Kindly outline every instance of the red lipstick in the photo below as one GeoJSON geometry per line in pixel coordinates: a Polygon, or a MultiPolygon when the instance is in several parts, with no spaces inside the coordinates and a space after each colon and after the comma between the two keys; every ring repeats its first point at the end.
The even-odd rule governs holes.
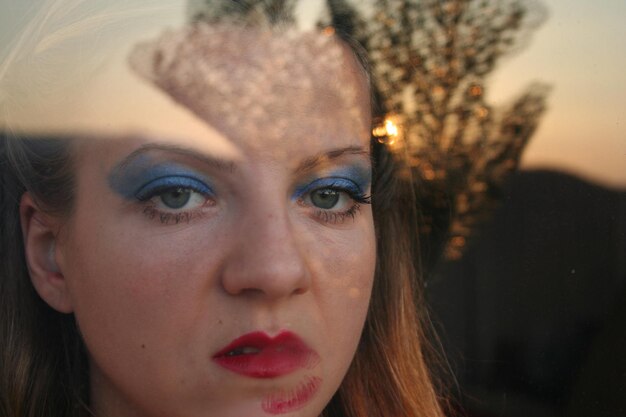
{"type": "Polygon", "coordinates": [[[283,376],[303,368],[311,368],[319,362],[319,355],[309,347],[294,333],[286,331],[272,337],[262,332],[254,332],[246,334],[236,339],[213,355],[213,360],[224,368],[241,375],[256,378],[273,378],[283,376]]]}

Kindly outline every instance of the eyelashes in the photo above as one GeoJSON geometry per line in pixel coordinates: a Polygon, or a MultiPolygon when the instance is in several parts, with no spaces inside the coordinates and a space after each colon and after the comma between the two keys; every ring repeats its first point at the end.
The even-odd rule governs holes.
{"type": "Polygon", "coordinates": [[[295,195],[300,205],[311,207],[314,211],[315,216],[320,222],[331,224],[340,224],[345,222],[349,218],[354,219],[359,212],[362,204],[371,204],[371,196],[365,194],[362,187],[350,179],[341,177],[330,177],[316,180],[306,186],[296,191],[295,195]]]}
{"type": "Polygon", "coordinates": [[[216,205],[215,195],[212,189],[202,181],[193,177],[184,175],[176,175],[157,178],[142,186],[135,194],[135,198],[144,206],[143,212],[149,219],[157,219],[164,224],[188,223],[193,219],[206,213],[207,209],[216,205]]]}
{"type": "Polygon", "coordinates": [[[161,177],[153,180],[144,185],[136,191],[135,196],[139,201],[145,201],[156,195],[178,189],[190,190],[196,192],[206,195],[212,195],[213,193],[212,189],[202,181],[190,176],[184,175],[172,175],[174,176],[161,177]]]}
{"type": "MultiPolygon", "coordinates": [[[[143,208],[142,212],[150,219],[156,220],[163,224],[172,224],[187,223],[210,212],[213,207],[217,206],[218,199],[213,189],[201,180],[187,175],[173,175],[156,178],[143,185],[134,193],[134,197],[143,208]]],[[[343,223],[349,219],[354,219],[358,214],[362,204],[371,204],[371,197],[363,191],[364,186],[350,179],[341,177],[328,177],[317,179],[296,189],[293,198],[299,206],[305,208],[313,218],[322,223],[334,225],[343,223]]]]}

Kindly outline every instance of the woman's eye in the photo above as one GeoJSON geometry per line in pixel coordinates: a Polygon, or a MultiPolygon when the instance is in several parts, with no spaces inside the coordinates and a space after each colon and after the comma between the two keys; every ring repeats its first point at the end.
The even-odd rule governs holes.
{"type": "Polygon", "coordinates": [[[135,196],[143,207],[143,212],[149,219],[157,219],[164,224],[177,224],[183,222],[187,223],[192,220],[207,213],[207,210],[216,205],[215,195],[212,189],[203,181],[190,176],[179,175],[161,177],[147,183],[136,192],[135,196]]]}
{"type": "Polygon", "coordinates": [[[317,207],[323,209],[331,209],[335,207],[340,200],[341,192],[331,189],[319,189],[313,191],[310,196],[312,204],[317,207]]]}
{"type": "Polygon", "coordinates": [[[370,204],[370,197],[365,194],[360,186],[354,181],[350,179],[341,177],[327,177],[318,179],[304,187],[304,189],[297,194],[298,198],[302,205],[314,209],[313,215],[324,223],[335,224],[341,223],[348,218],[354,218],[358,212],[361,204],[370,204]]]}
{"type": "Polygon", "coordinates": [[[361,204],[370,204],[370,197],[365,195],[357,188],[345,182],[341,184],[337,181],[332,185],[316,188],[308,192],[301,201],[303,205],[311,207],[315,209],[314,216],[322,222],[328,224],[339,224],[344,222],[349,218],[354,219],[359,211],[361,204]]]}
{"type": "Polygon", "coordinates": [[[358,202],[359,198],[348,191],[335,188],[328,187],[326,188],[318,188],[309,192],[304,201],[304,203],[325,212],[340,212],[348,209],[358,202]]]}
{"type": "Polygon", "coordinates": [[[171,211],[184,209],[189,210],[202,206],[207,202],[208,197],[194,190],[187,188],[178,187],[166,190],[154,196],[152,200],[155,205],[155,208],[163,210],[171,210],[171,211]]]}
{"type": "Polygon", "coordinates": [[[191,190],[180,188],[169,190],[160,195],[160,199],[163,204],[169,208],[174,209],[179,209],[185,206],[189,201],[191,197],[191,190]]]}

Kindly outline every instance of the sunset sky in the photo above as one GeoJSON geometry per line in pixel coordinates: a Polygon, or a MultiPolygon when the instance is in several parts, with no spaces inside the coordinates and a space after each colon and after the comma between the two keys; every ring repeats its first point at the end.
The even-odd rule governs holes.
{"type": "MultiPolygon", "coordinates": [[[[598,2],[583,0],[541,0],[548,11],[547,20],[533,35],[527,48],[503,61],[488,80],[487,86],[488,100],[495,104],[504,104],[515,98],[533,81],[540,81],[553,85],[548,101],[549,108],[523,157],[522,165],[525,169],[542,168],[560,169],[588,180],[626,190],[626,77],[622,74],[626,66],[626,24],[626,2],[622,0],[605,0],[598,2]]],[[[0,59],[4,60],[11,44],[44,0],[17,1],[13,0],[0,0],[0,59]]],[[[316,1],[305,1],[298,8],[309,15],[317,8],[316,1]]],[[[139,0],[138,4],[158,4],[156,0],[139,0]]],[[[182,9],[177,19],[182,22],[182,9]]],[[[176,23],[174,19],[168,22],[170,26],[176,23]]],[[[104,0],[89,0],[95,2],[104,0]]]]}
{"type": "Polygon", "coordinates": [[[496,102],[504,102],[534,79],[550,83],[554,87],[548,99],[549,109],[523,157],[523,166],[527,168],[546,167],[559,168],[586,178],[624,189],[626,185],[626,79],[623,72],[626,67],[626,3],[622,0],[605,0],[598,2],[583,0],[543,0],[549,14],[545,24],[537,30],[527,49],[507,60],[496,70],[489,86],[492,99],[496,102]]]}

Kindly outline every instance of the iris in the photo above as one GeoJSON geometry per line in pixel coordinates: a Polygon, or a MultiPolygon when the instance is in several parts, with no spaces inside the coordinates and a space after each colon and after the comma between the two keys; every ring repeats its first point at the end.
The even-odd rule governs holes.
{"type": "Polygon", "coordinates": [[[164,205],[172,209],[179,209],[185,206],[189,201],[191,197],[191,190],[183,188],[176,188],[167,191],[160,194],[160,198],[164,205]]]}
{"type": "Polygon", "coordinates": [[[311,201],[316,207],[324,209],[330,209],[334,207],[338,202],[340,197],[340,193],[338,191],[330,189],[319,189],[313,191],[310,196],[311,201]]]}

